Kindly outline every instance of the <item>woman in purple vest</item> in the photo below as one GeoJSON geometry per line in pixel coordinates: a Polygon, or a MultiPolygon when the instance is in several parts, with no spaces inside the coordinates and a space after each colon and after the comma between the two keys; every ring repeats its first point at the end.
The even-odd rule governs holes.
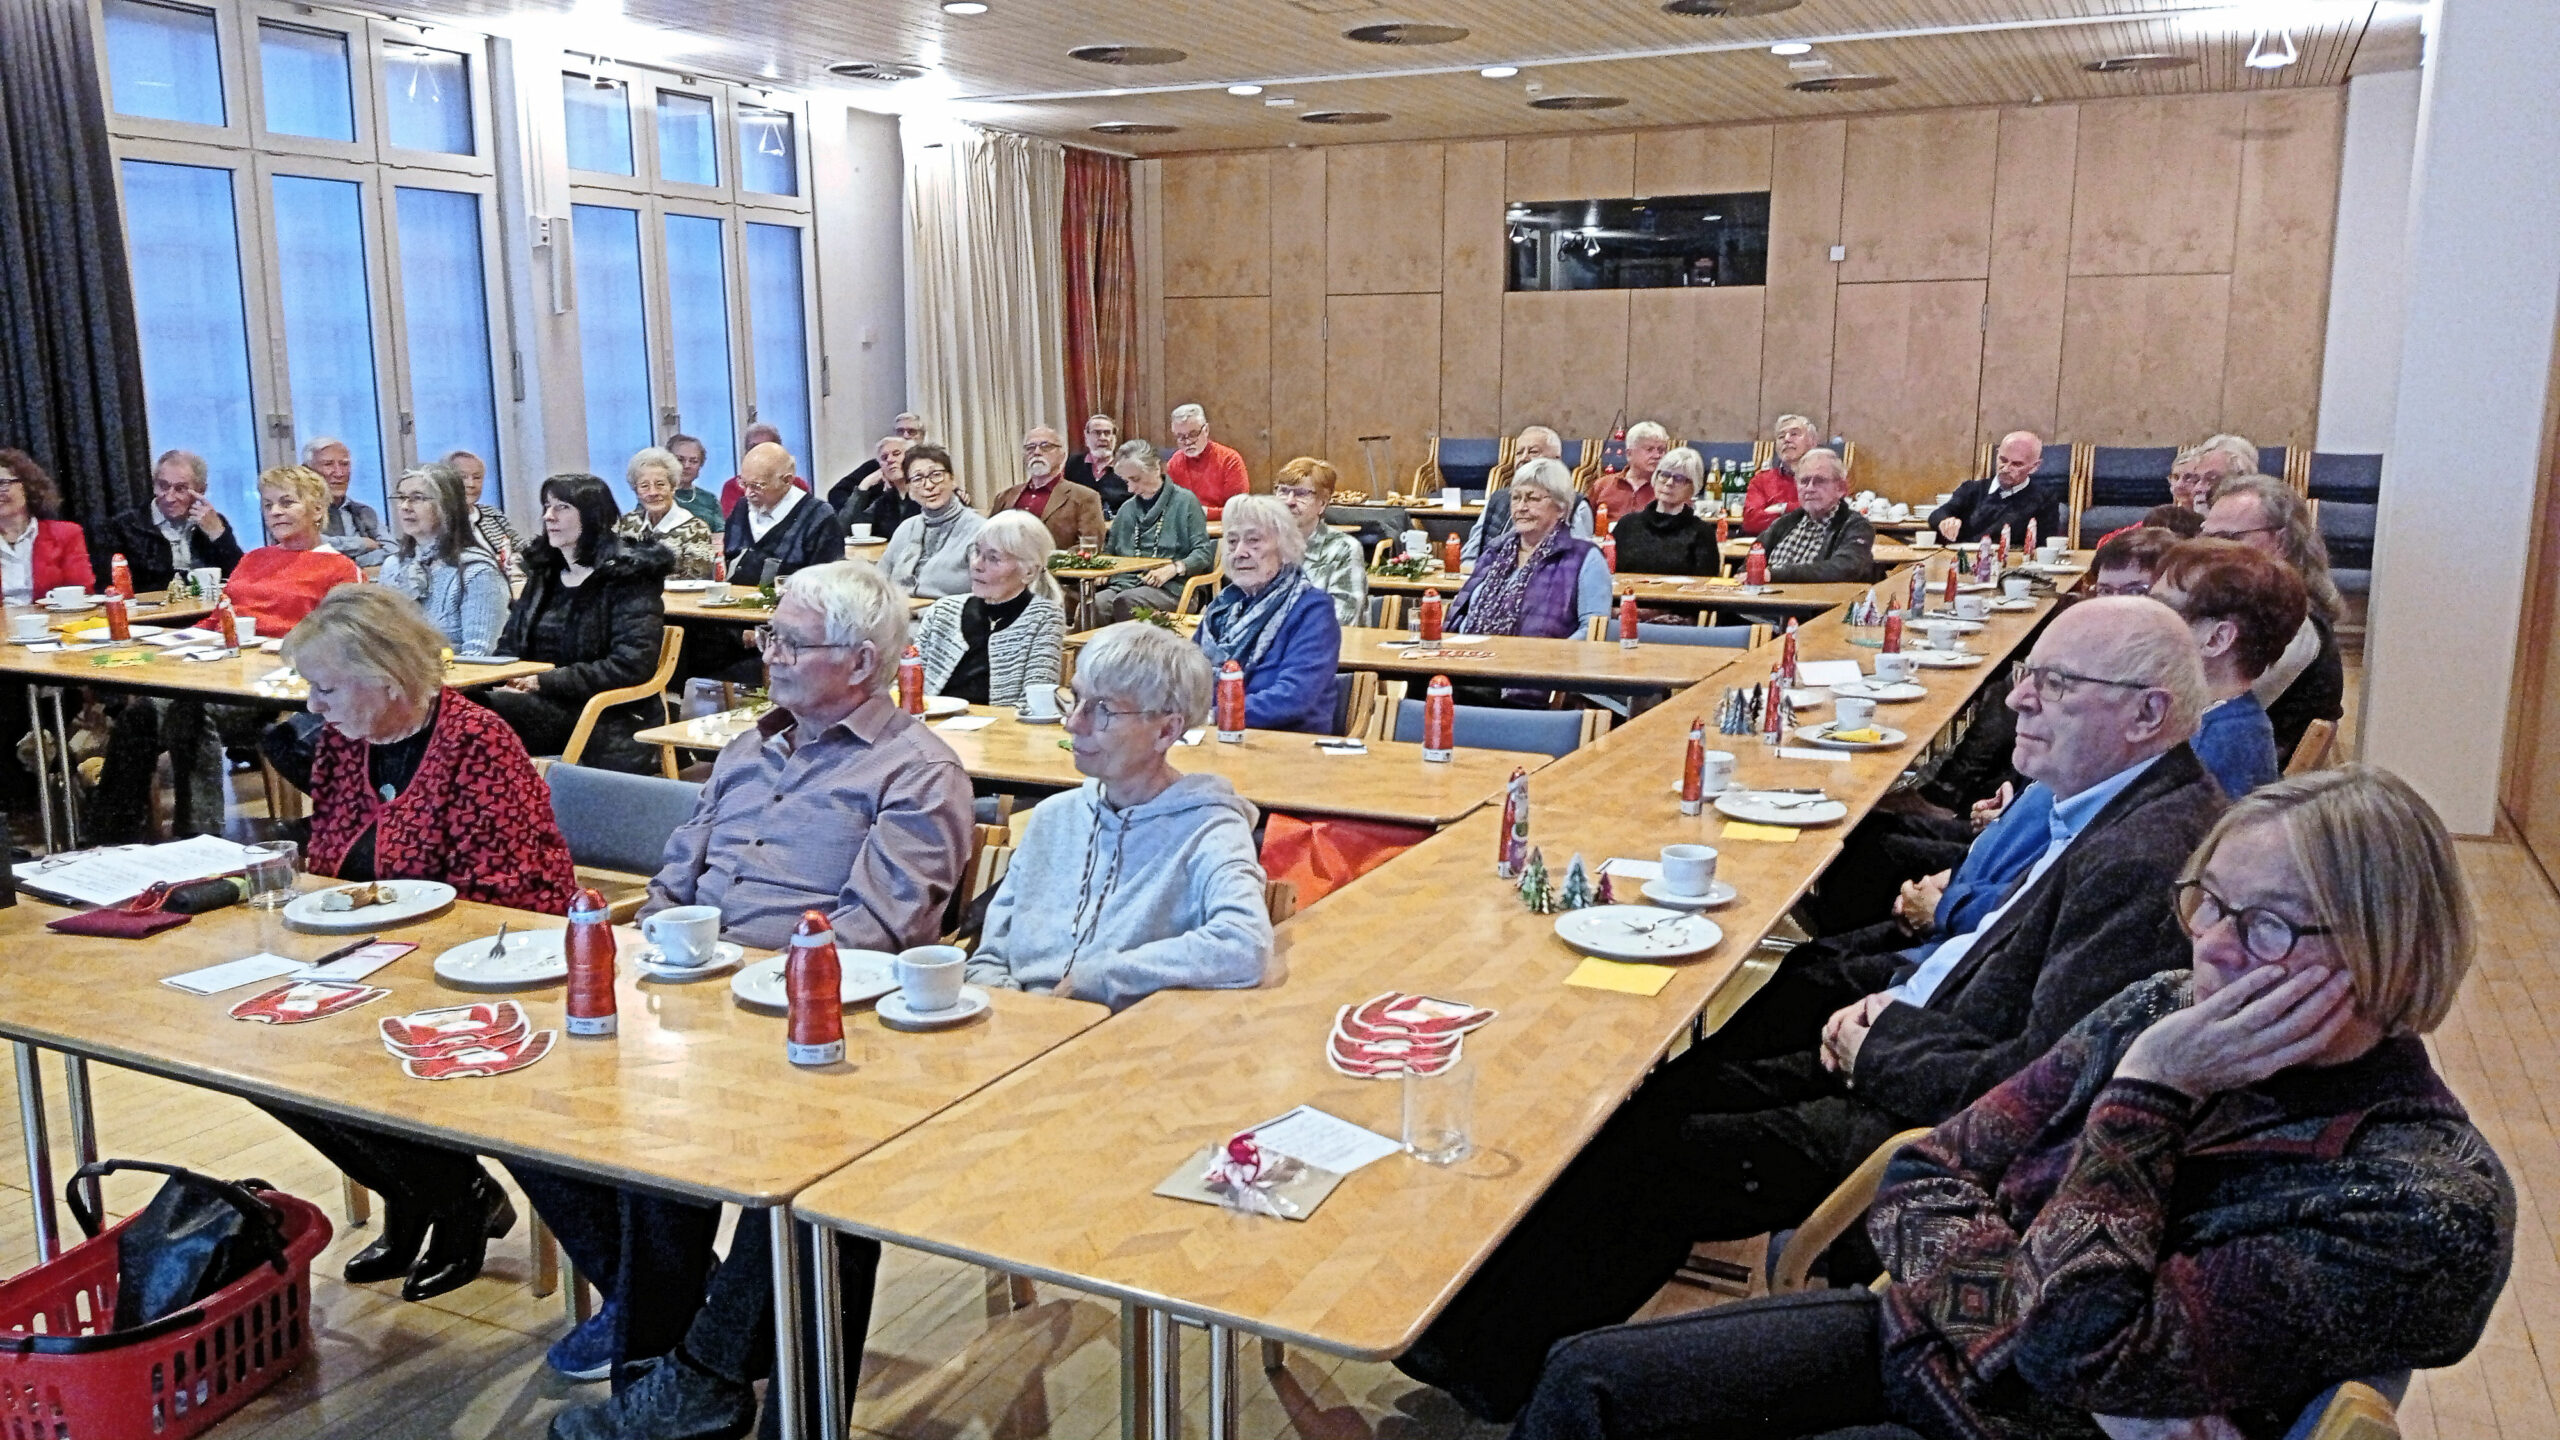
{"type": "Polygon", "coordinates": [[[1573,536],[1563,523],[1576,499],[1570,473],[1560,461],[1540,456],[1521,465],[1510,486],[1511,534],[1489,541],[1470,578],[1451,603],[1445,622],[1449,633],[1567,638],[1580,634],[1591,616],[1609,614],[1613,602],[1610,573],[1599,549],[1590,541],[1573,536]]]}

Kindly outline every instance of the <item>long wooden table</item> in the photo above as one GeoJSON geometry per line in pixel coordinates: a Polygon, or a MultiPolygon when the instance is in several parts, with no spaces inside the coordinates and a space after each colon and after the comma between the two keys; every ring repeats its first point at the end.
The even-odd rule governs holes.
{"type": "MultiPolygon", "coordinates": [[[[1688,610],[1736,610],[1810,617],[1862,597],[1868,586],[1854,583],[1790,584],[1767,587],[1755,594],[1743,594],[1737,586],[1705,577],[1623,572],[1612,575],[1613,595],[1633,596],[1647,609],[1688,610]]],[[[1436,590],[1444,599],[1453,598],[1467,576],[1438,571],[1414,578],[1381,575],[1373,571],[1368,578],[1371,591],[1418,596],[1427,590],[1436,590]]]]}
{"type": "MultiPolygon", "coordinates": [[[[96,1059],[261,1102],[283,1105],[481,1154],[563,1169],[600,1181],[767,1210],[775,1235],[779,1394],[799,1394],[797,1254],[790,1243],[791,1199],[811,1182],[1104,1019],[1102,1006],[994,989],[988,1019],[933,1033],[889,1032],[869,1008],[846,1013],[847,1061],[810,1070],[786,1062],[783,1020],[736,1005],[724,978],[669,985],[639,979],[626,959],[617,986],[621,1034],[611,1040],[562,1037],[537,1065],[494,1079],[424,1082],[406,1078],[375,1032],[379,1017],[480,998],[445,987],[431,975],[436,954],[509,923],[516,931],[558,929],[561,919],[466,902],[423,922],[385,928],[383,938],[418,941],[419,948],[371,978],[393,994],[352,1013],[293,1027],[234,1023],[223,1012],[259,986],[201,998],[158,983],[165,976],[263,951],[313,958],[342,943],[337,937],[287,934],[276,911],[218,910],[144,943],[56,935],[41,928],[62,911],[29,898],[0,913],[0,941],[13,963],[0,972],[0,1035],[13,1043],[40,1248],[50,1259],[56,1234],[38,1047],[66,1054],[80,1156],[94,1156],[85,1063],[96,1059]]],[[[513,994],[536,1029],[561,1027],[563,986],[513,994]]],[[[786,1408],[786,1436],[799,1430],[797,1408],[786,1408]]]]}
{"type": "MultiPolygon", "coordinates": [[[[1241,743],[1221,743],[1211,733],[1195,745],[1176,745],[1168,760],[1180,772],[1220,774],[1257,807],[1295,814],[1365,819],[1432,828],[1455,823],[1499,795],[1515,766],[1535,772],[1550,762],[1544,754],[1461,747],[1450,762],[1425,762],[1419,744],[1369,740],[1362,754],[1323,750],[1305,733],[1249,730],[1241,743]]],[[[953,730],[936,721],[934,726],[975,779],[1062,789],[1082,783],[1060,726],[1023,724],[1010,707],[972,706],[969,714],[994,720],[982,728],[953,730]]],[[[637,732],[640,743],[715,751],[752,725],[758,711],[745,708],[637,732]]]]}
{"type": "MultiPolygon", "coordinates": [[[[1726,839],[1720,816],[1681,817],[1674,791],[1689,720],[1710,698],[1662,706],[1543,771],[1532,785],[1532,838],[1557,873],[1571,856],[1650,858],[1676,840],[1715,844],[1738,900],[1712,915],[1725,937],[1650,998],[1562,985],[1579,958],[1491,872],[1499,814],[1486,811],[1450,828],[1279,928],[1290,984],[1274,992],[1160,992],[807,1190],[797,1204],[803,1217],[830,1228],[994,1266],[1122,1301],[1129,1363],[1148,1366],[1157,1436],[1177,1399],[1163,1368],[1167,1314],[1211,1326],[1211,1436],[1231,1436],[1236,1336],[1248,1333],[1356,1357],[1391,1357],[1407,1348],[1595,1132],[1700,1014],[1740,1003],[1745,957],[1837,854],[1844,836],[2051,607],[1994,617],[1973,643],[1987,661],[1973,670],[1924,672],[1926,699],[1885,708],[1883,721],[1911,737],[1904,746],[1833,761],[1787,759],[1745,737],[1719,737],[1745,786],[1823,786],[1850,809],[1848,819],[1781,844],[1726,839]],[[1341,1077],[1324,1062],[1324,1039],[1338,1007],[1391,986],[1496,1007],[1501,1017],[1467,1040],[1477,1074],[1473,1158],[1446,1169],[1391,1156],[1355,1173],[1304,1223],[1247,1218],[1149,1193],[1201,1146],[1306,1102],[1391,1136],[1399,1133],[1397,1085],[1341,1077]]],[[[1872,658],[1834,614],[1801,629],[1805,659],[1872,658]]],[[[1745,673],[1765,671],[1776,643],[1743,656],[1745,673]]],[[[822,1396],[831,1423],[843,1407],[822,1396]]]]}

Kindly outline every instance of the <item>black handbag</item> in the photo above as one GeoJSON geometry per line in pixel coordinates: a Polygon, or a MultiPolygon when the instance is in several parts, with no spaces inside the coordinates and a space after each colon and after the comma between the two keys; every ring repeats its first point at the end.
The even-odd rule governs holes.
{"type": "Polygon", "coordinates": [[[262,1180],[224,1181],[173,1165],[131,1160],[107,1160],[83,1166],[66,1186],[66,1199],[84,1234],[94,1239],[102,1229],[101,1217],[88,1206],[82,1181],[128,1170],[156,1172],[170,1177],[153,1198],[118,1234],[117,1295],[112,1338],[158,1324],[214,1295],[261,1265],[270,1265],[280,1274],[287,1268],[285,1241],[277,1214],[258,1194],[273,1188],[262,1180]]]}

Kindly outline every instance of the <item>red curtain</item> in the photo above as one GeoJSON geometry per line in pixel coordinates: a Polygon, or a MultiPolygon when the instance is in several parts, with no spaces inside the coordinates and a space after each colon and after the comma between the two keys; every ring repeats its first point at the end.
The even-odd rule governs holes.
{"type": "Polygon", "coordinates": [[[1123,436],[1144,432],[1137,415],[1136,312],[1133,203],[1129,160],[1071,146],[1066,151],[1065,186],[1061,225],[1065,295],[1065,371],[1070,413],[1059,418],[1071,449],[1078,445],[1085,417],[1099,412],[1116,418],[1123,436]]]}

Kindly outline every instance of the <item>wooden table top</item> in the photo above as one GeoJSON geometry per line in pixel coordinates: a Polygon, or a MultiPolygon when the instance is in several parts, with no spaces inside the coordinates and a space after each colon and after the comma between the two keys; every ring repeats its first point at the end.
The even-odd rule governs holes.
{"type": "MultiPolygon", "coordinates": [[[[1563,985],[1579,958],[1491,872],[1498,809],[1471,816],[1279,927],[1288,984],[1265,992],[1161,992],[806,1191],[795,1204],[804,1219],[1360,1358],[1393,1357],[1409,1345],[1836,854],[1845,835],[1996,666],[1977,669],[1927,672],[1928,698],[1886,710],[1909,744],[1836,762],[1787,759],[1746,737],[1714,737],[1747,785],[1822,785],[1849,806],[1851,819],[1780,844],[1723,839],[1721,816],[1681,817],[1675,789],[1690,718],[1714,700],[1705,688],[1652,711],[1542,771],[1532,783],[1532,836],[1557,876],[1577,851],[1593,869],[1610,856],[1651,859],[1665,843],[1700,840],[1721,850],[1719,874],[1742,893],[1712,916],[1725,938],[1650,998],[1563,985]],[[1199,1147],[1306,1102],[1392,1137],[1400,1133],[1398,1084],[1341,1077],[1322,1058],[1335,1009],[1392,986],[1497,1008],[1501,1016],[1466,1042],[1475,1077],[1474,1156],[1446,1169],[1392,1155],[1350,1176],[1306,1222],[1249,1218],[1148,1193],[1199,1147]]],[[[1833,615],[1801,629],[1803,658],[1870,658],[1833,615]]],[[[1996,662],[2032,631],[2036,615],[1996,616],[1974,645],[1996,662]]],[[[1744,655],[1740,673],[1766,675],[1775,643],[1744,655]]]]}
{"type": "Polygon", "coordinates": [[[1090,568],[1052,569],[1053,577],[1062,585],[1073,583],[1088,586],[1126,574],[1140,574],[1170,562],[1160,557],[1122,557],[1105,555],[1098,557],[1109,564],[1090,568]]]}
{"type": "MultiPolygon", "coordinates": [[[[1359,818],[1435,828],[1453,823],[1497,798],[1515,766],[1536,772],[1551,760],[1542,754],[1461,747],[1445,764],[1424,761],[1418,744],[1370,741],[1364,754],[1316,749],[1312,735],[1251,729],[1241,743],[1220,743],[1212,733],[1198,745],[1173,747],[1169,762],[1181,772],[1220,774],[1256,806],[1294,814],[1359,818]]],[[[982,728],[954,731],[935,726],[975,779],[1064,788],[1082,783],[1060,726],[1021,724],[1010,707],[972,707],[970,713],[995,721],[982,728]]],[[[752,724],[755,711],[744,709],[639,731],[638,742],[714,751],[752,724]]]]}
{"type": "MultiPolygon", "coordinates": [[[[934,1034],[889,1032],[868,1007],[846,1014],[847,1063],[806,1071],[784,1059],[784,1021],[737,1006],[723,978],[670,986],[637,980],[627,944],[618,989],[621,1034],[613,1039],[560,1038],[549,1056],[525,1070],[490,1079],[426,1082],[409,1079],[383,1049],[375,1024],[382,1017],[485,998],[446,988],[430,972],[437,953],[510,922],[519,929],[560,929],[562,919],[466,903],[427,921],[384,929],[382,938],[419,941],[419,948],[371,978],[393,994],[349,1013],[302,1025],[274,1027],[231,1021],[223,1011],[261,986],[198,997],[159,983],[164,976],[265,951],[307,959],[339,946],[342,938],[285,932],[276,912],[230,907],[143,942],[61,936],[42,928],[60,909],[28,898],[0,914],[0,939],[15,962],[0,972],[0,1035],[260,1100],[282,1102],[493,1155],[558,1165],[592,1177],[732,1203],[764,1206],[788,1199],[807,1184],[1106,1017],[1099,1005],[994,990],[990,1017],[934,1034]]],[[[563,986],[513,994],[537,1029],[561,1026],[563,986]]]]}
{"type": "Polygon", "coordinates": [[[1341,668],[1410,676],[1448,675],[1454,680],[1517,681],[1532,687],[1609,693],[1676,690],[1695,685],[1733,665],[1745,652],[1731,648],[1651,643],[1630,651],[1613,642],[1509,636],[1451,638],[1440,648],[1493,652],[1489,659],[1411,654],[1410,637],[1410,631],[1357,627],[1343,630],[1341,668]]]}
{"type": "MultiPolygon", "coordinates": [[[[164,592],[139,592],[129,610],[129,618],[135,623],[175,628],[210,614],[214,607],[190,598],[172,605],[164,592]]],[[[50,630],[61,631],[94,623],[104,625],[104,608],[66,613],[54,611],[40,605],[0,605],[0,633],[20,614],[40,614],[46,616],[50,630]]]]}
{"type": "MultiPolygon", "coordinates": [[[[304,687],[269,679],[287,668],[279,655],[259,649],[221,660],[197,662],[174,659],[155,645],[139,643],[88,650],[32,654],[23,646],[0,644],[0,675],[41,684],[95,686],[299,709],[304,702],[304,687]]],[[[513,661],[496,665],[449,664],[445,684],[460,689],[478,688],[549,671],[552,665],[537,661],[513,661]]]]}
{"type": "MultiPolygon", "coordinates": [[[[1857,584],[1790,584],[1770,587],[1755,595],[1744,595],[1736,585],[1711,577],[1620,572],[1612,576],[1613,594],[1635,596],[1642,607],[1668,609],[1724,608],[1811,616],[1861,597],[1868,587],[1857,584]]],[[[1375,592],[1417,595],[1435,589],[1446,599],[1452,598],[1467,577],[1438,570],[1412,579],[1370,573],[1369,588],[1375,592]]]]}

